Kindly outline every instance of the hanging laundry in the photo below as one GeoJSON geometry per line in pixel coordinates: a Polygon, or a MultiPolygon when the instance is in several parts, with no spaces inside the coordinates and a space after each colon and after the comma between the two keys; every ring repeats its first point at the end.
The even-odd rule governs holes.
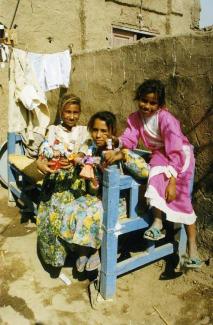
{"type": "Polygon", "coordinates": [[[10,62],[9,93],[9,132],[17,132],[21,133],[24,142],[26,146],[26,151],[30,157],[36,157],[38,153],[38,147],[45,133],[47,127],[50,121],[50,116],[45,93],[46,91],[62,87],[68,88],[70,79],[71,63],[71,58],[69,50],[62,52],[51,54],[40,54],[24,51],[13,47],[10,62]]]}
{"type": "Polygon", "coordinates": [[[41,141],[43,136],[45,135],[46,129],[50,121],[50,115],[44,91],[41,88],[38,82],[25,51],[13,48],[11,55],[10,62],[9,93],[8,126],[9,132],[20,132],[25,142],[26,148],[29,148],[30,156],[36,156],[38,152],[39,141],[41,141]]]}
{"type": "Polygon", "coordinates": [[[70,52],[71,51],[67,50],[62,52],[50,54],[40,54],[28,52],[28,57],[40,85],[43,90],[46,91],[52,90],[61,87],[69,88],[71,65],[71,59],[70,52]]]}
{"type": "Polygon", "coordinates": [[[0,45],[0,67],[3,68],[5,67],[5,62],[8,62],[9,60],[9,50],[7,45],[1,44],[0,45]]]}

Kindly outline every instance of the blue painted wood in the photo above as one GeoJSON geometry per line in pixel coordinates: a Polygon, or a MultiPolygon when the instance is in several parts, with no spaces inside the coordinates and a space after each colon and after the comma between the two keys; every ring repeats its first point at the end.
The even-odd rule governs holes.
{"type": "MultiPolygon", "coordinates": [[[[16,183],[16,180],[13,172],[11,168],[11,166],[8,159],[8,204],[13,203],[15,203],[15,192],[13,192],[11,186],[9,185],[13,182],[14,183],[16,183]]],[[[16,134],[14,133],[8,133],[8,142],[7,146],[8,156],[12,153],[15,153],[16,147],[16,134]]]]}
{"type": "Polygon", "coordinates": [[[17,200],[20,200],[24,206],[24,209],[35,214],[37,213],[37,205],[29,195],[28,190],[32,187],[37,188],[36,184],[33,184],[32,179],[25,175],[14,166],[10,163],[8,158],[10,154],[24,155],[24,148],[21,136],[15,133],[11,132],[12,133],[8,133],[7,150],[7,158],[8,180],[7,184],[8,188],[8,205],[15,204],[17,200]]]}
{"type": "Polygon", "coordinates": [[[106,299],[112,298],[115,292],[116,288],[116,276],[117,278],[116,271],[117,256],[118,244],[118,235],[114,232],[110,232],[104,231],[102,243],[101,248],[101,259],[100,288],[100,292],[102,296],[106,299]]]}
{"type": "Polygon", "coordinates": [[[172,254],[178,250],[185,253],[184,230],[183,226],[179,229],[178,236],[174,242],[170,242],[155,248],[155,242],[151,241],[147,241],[147,247],[146,252],[142,252],[121,262],[117,263],[116,259],[118,238],[122,234],[149,227],[150,221],[151,223],[150,213],[145,213],[141,216],[137,215],[136,207],[138,202],[139,190],[139,184],[130,176],[120,175],[118,170],[108,168],[104,174],[103,191],[104,221],[104,232],[101,253],[101,260],[102,262],[100,278],[100,292],[105,299],[113,298],[116,290],[116,278],[118,276],[166,256],[172,254]],[[118,203],[120,195],[120,191],[126,188],[129,192],[129,214],[128,218],[118,220],[118,203]]]}
{"type": "Polygon", "coordinates": [[[117,263],[116,270],[116,272],[117,276],[128,272],[139,267],[155,261],[165,256],[167,256],[173,253],[174,251],[174,246],[171,242],[161,246],[154,249],[151,254],[147,251],[127,259],[121,262],[117,263]]]}
{"type": "Polygon", "coordinates": [[[115,166],[111,166],[104,171],[103,180],[104,185],[103,188],[103,207],[104,211],[103,218],[103,237],[101,249],[101,276],[100,291],[102,295],[105,299],[112,297],[115,291],[116,287],[116,268],[117,256],[118,236],[117,232],[119,223],[118,222],[118,208],[120,193],[119,185],[120,183],[120,174],[118,168],[115,166]]]}
{"type": "Polygon", "coordinates": [[[142,217],[130,218],[122,219],[119,221],[120,225],[120,234],[124,234],[130,232],[140,229],[144,229],[148,227],[149,225],[149,219],[148,221],[149,216],[146,214],[145,213],[142,217]]]}
{"type": "Polygon", "coordinates": [[[105,230],[107,231],[114,230],[118,219],[118,206],[120,194],[119,186],[120,180],[120,175],[119,170],[116,166],[112,166],[105,170],[103,177],[103,184],[104,182],[103,191],[103,206],[104,210],[103,219],[103,225],[105,230]]]}
{"type": "Polygon", "coordinates": [[[24,154],[21,136],[14,133],[8,133],[8,140],[1,146],[0,153],[0,180],[4,185],[8,187],[8,172],[10,175],[10,181],[14,179],[9,168],[8,167],[8,157],[10,153],[20,154],[24,154]]]}
{"type": "Polygon", "coordinates": [[[137,218],[137,211],[138,201],[139,187],[140,185],[133,180],[132,181],[131,187],[130,189],[129,206],[129,217],[132,218],[137,218]]]}
{"type": "MultiPolygon", "coordinates": [[[[15,153],[16,153],[16,134],[14,133],[8,133],[8,158],[10,154],[15,153]]],[[[10,182],[15,182],[15,178],[11,168],[10,166],[9,159],[8,162],[8,189],[9,187],[10,182]]]]}
{"type": "Polygon", "coordinates": [[[131,176],[125,175],[120,175],[120,186],[119,184],[120,190],[128,189],[131,188],[133,180],[131,176]]]}
{"type": "Polygon", "coordinates": [[[4,186],[8,186],[8,170],[7,165],[8,167],[7,160],[7,142],[6,142],[1,146],[0,153],[0,181],[4,186]]]}
{"type": "MultiPolygon", "coordinates": [[[[147,228],[150,223],[150,216],[148,212],[141,215],[137,215],[137,208],[139,193],[139,185],[131,176],[125,175],[120,175],[119,169],[115,166],[111,166],[105,170],[103,177],[103,193],[102,193],[104,213],[103,214],[103,238],[101,252],[100,292],[105,299],[112,298],[116,290],[116,278],[118,276],[166,256],[178,251],[180,255],[184,255],[186,248],[186,234],[183,226],[179,226],[174,242],[167,243],[156,248],[154,241],[147,241],[147,248],[145,252],[142,252],[137,255],[118,263],[117,262],[118,237],[122,234],[128,233],[133,231],[147,228]],[[118,215],[118,206],[120,195],[120,191],[126,189],[129,193],[129,212],[127,218],[119,220],[118,215]]],[[[9,183],[8,187],[15,196],[22,199],[27,203],[27,207],[36,213],[36,204],[29,200],[27,193],[24,189],[17,188],[16,183],[16,178],[13,176],[19,172],[12,166],[8,166],[8,175],[9,183]]],[[[14,153],[16,152],[23,153],[23,148],[20,137],[13,134],[8,134],[8,153],[14,153]]],[[[138,153],[147,157],[150,153],[139,150],[138,153]]],[[[28,182],[27,178],[23,178],[28,182]]]]}
{"type": "Polygon", "coordinates": [[[152,254],[154,252],[155,248],[155,242],[150,240],[147,240],[147,250],[149,254],[152,254]]]}

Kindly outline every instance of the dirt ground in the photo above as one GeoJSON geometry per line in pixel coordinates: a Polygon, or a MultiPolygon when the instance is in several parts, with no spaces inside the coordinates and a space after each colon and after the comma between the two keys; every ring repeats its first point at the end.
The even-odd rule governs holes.
{"type": "Polygon", "coordinates": [[[51,278],[49,273],[45,271],[37,255],[36,244],[36,227],[34,223],[30,222],[21,223],[18,207],[11,208],[7,207],[7,191],[0,187],[0,321],[1,325],[12,324],[23,325],[27,324],[42,325],[78,325],[103,325],[107,324],[122,325],[201,325],[213,324],[213,312],[212,260],[203,255],[206,262],[199,271],[190,271],[175,279],[163,281],[158,279],[164,268],[164,261],[160,261],[118,278],[116,296],[112,301],[104,301],[100,298],[95,310],[91,308],[88,292],[88,280],[85,276],[78,280],[73,274],[70,266],[63,267],[62,271],[71,281],[71,285],[67,285],[59,278],[51,278]]]}

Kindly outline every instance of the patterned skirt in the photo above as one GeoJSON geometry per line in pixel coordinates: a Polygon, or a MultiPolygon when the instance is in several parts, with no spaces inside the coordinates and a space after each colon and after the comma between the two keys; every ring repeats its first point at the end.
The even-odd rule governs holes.
{"type": "MultiPolygon", "coordinates": [[[[99,249],[101,245],[102,235],[103,207],[100,197],[87,194],[85,180],[79,179],[78,172],[74,169],[67,171],[60,170],[58,174],[51,174],[46,177],[42,191],[42,195],[41,202],[38,208],[37,222],[38,244],[39,251],[45,263],[54,266],[63,266],[67,255],[68,244],[72,244],[99,249]]],[[[126,166],[134,172],[138,176],[143,178],[145,176],[140,172],[144,167],[144,161],[138,160],[139,156],[134,154],[130,154],[126,166]]],[[[124,198],[119,200],[119,217],[126,217],[126,200],[124,198]]]]}

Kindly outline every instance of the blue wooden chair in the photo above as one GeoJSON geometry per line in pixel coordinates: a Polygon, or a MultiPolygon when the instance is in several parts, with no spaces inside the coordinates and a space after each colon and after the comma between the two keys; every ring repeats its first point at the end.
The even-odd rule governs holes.
{"type": "Polygon", "coordinates": [[[155,247],[155,242],[151,241],[147,241],[147,250],[119,262],[117,262],[118,242],[118,238],[120,235],[132,232],[136,230],[142,230],[148,228],[150,223],[150,216],[147,212],[140,216],[137,212],[137,209],[139,193],[139,188],[140,184],[135,181],[131,176],[121,175],[118,169],[114,165],[105,171],[103,182],[103,204],[104,208],[103,227],[103,240],[101,248],[101,260],[100,283],[100,292],[104,299],[108,299],[114,296],[116,289],[116,278],[119,276],[137,268],[165,257],[174,253],[178,253],[180,257],[185,254],[186,248],[186,236],[184,227],[181,225],[175,225],[176,229],[176,236],[169,242],[164,243],[160,246],[155,247]],[[121,191],[125,189],[130,192],[128,202],[129,209],[127,218],[119,220],[118,213],[118,204],[121,191]]]}
{"type": "Polygon", "coordinates": [[[8,133],[7,150],[7,167],[8,175],[7,179],[8,185],[8,205],[12,206],[16,205],[17,200],[23,207],[22,212],[28,212],[36,215],[37,211],[37,207],[39,192],[41,187],[43,176],[37,170],[35,159],[31,159],[25,156],[25,152],[21,136],[15,133],[8,133]]]}
{"type": "MultiPolygon", "coordinates": [[[[104,209],[103,224],[103,240],[101,250],[100,292],[104,299],[108,299],[114,296],[116,289],[116,281],[117,277],[137,268],[170,255],[174,253],[178,253],[180,257],[185,254],[186,248],[186,235],[183,225],[175,225],[177,231],[175,237],[160,246],[155,246],[155,242],[151,241],[147,241],[147,249],[134,256],[121,261],[117,263],[118,241],[119,235],[130,233],[137,230],[146,230],[151,222],[148,212],[140,214],[137,209],[139,201],[139,190],[140,184],[132,177],[128,175],[122,175],[116,166],[111,166],[105,170],[103,178],[103,205],[104,209]],[[124,219],[119,219],[118,212],[118,205],[122,190],[128,192],[128,216],[124,219]]],[[[9,203],[12,204],[17,200],[21,201],[24,206],[25,211],[31,212],[36,215],[37,211],[38,195],[34,194],[36,191],[40,192],[42,176],[38,174],[35,161],[24,156],[24,147],[20,136],[14,133],[8,133],[8,181],[9,203]]],[[[136,151],[143,155],[147,153],[142,151],[136,151]]]]}

